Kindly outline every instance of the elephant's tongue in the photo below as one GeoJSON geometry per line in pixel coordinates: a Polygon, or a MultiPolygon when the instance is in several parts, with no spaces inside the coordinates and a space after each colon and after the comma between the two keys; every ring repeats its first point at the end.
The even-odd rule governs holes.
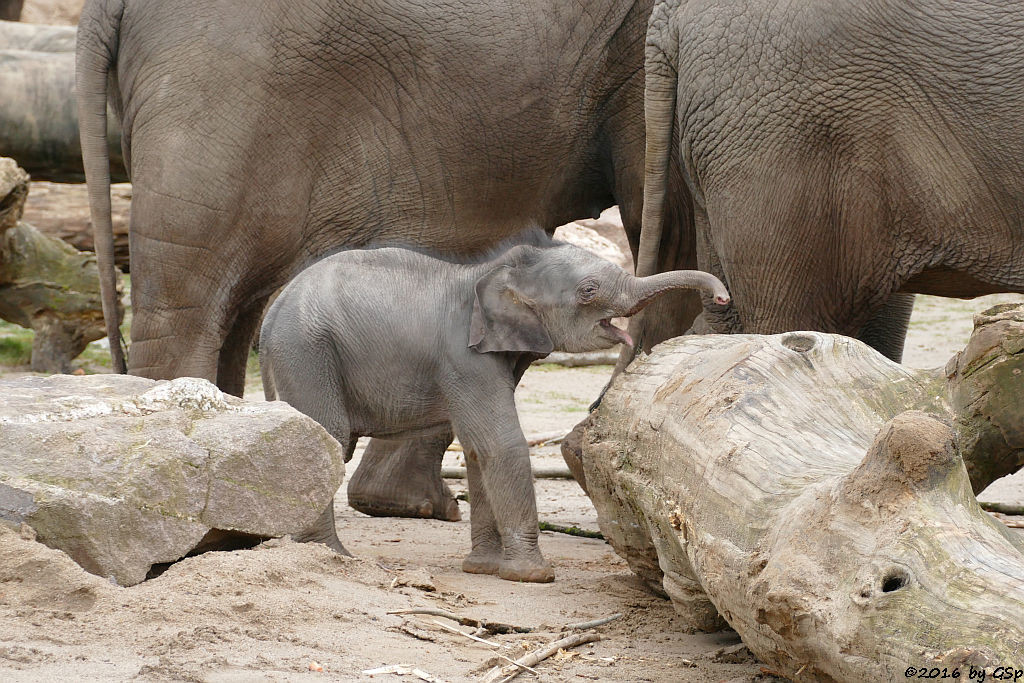
{"type": "Polygon", "coordinates": [[[630,335],[624,330],[614,325],[608,320],[601,320],[600,325],[601,323],[602,328],[611,333],[611,335],[622,343],[630,347],[634,346],[634,343],[630,335]]]}

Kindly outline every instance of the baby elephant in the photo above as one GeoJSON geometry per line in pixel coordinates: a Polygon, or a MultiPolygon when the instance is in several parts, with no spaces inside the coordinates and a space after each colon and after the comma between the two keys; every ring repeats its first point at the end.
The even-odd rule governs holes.
{"type": "MultiPolygon", "coordinates": [[[[259,347],[266,398],[280,398],[319,422],[351,453],[358,437],[405,438],[443,432],[451,424],[465,451],[471,507],[472,550],[461,565],[465,572],[496,574],[507,580],[551,582],[555,573],[539,551],[537,513],[528,447],[519,423],[513,393],[529,363],[555,350],[578,352],[605,349],[621,342],[633,343],[627,333],[610,323],[611,318],[632,315],[665,291],[688,288],[699,289],[722,305],[730,300],[724,285],[712,275],[697,271],[675,271],[639,279],[594,254],[536,233],[480,262],[457,263],[405,248],[353,250],[332,254],[300,273],[283,291],[266,314],[259,347]]],[[[316,526],[298,539],[324,542],[344,553],[335,533],[333,507],[328,506],[316,526]]]]}

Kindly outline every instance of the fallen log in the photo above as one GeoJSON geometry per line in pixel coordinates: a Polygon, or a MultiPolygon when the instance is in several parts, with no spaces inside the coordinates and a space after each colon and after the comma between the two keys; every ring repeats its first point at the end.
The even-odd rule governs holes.
{"type": "Polygon", "coordinates": [[[71,360],[81,353],[89,342],[105,336],[96,260],[93,254],[79,251],[57,239],[45,236],[20,219],[28,189],[28,175],[10,159],[0,158],[0,318],[35,331],[31,359],[31,370],[52,373],[70,371],[71,360]]]}
{"type": "MultiPolygon", "coordinates": [[[[667,595],[694,627],[713,631],[728,622],[766,666],[798,681],[903,680],[908,667],[956,667],[966,681],[969,667],[1020,665],[1024,644],[1024,540],[979,508],[961,454],[983,460],[978,440],[970,441],[984,412],[968,385],[1014,392],[1019,407],[1021,386],[995,380],[1023,360],[1011,324],[1004,324],[998,342],[980,344],[997,355],[978,365],[970,347],[950,364],[950,372],[916,372],[893,363],[857,340],[821,333],[681,337],[662,344],[620,373],[583,429],[580,452],[587,485],[605,537],[653,589],[667,595]]],[[[1023,313],[1003,308],[980,316],[976,336],[1023,313]]],[[[1023,409],[1006,412],[1003,429],[1018,425],[1023,409]]]]}
{"type": "MultiPolygon", "coordinates": [[[[42,182],[31,182],[29,196],[25,203],[23,220],[44,234],[66,242],[80,251],[94,251],[94,236],[89,207],[87,187],[83,184],[42,182]]],[[[129,272],[129,245],[128,222],[131,197],[131,184],[124,183],[111,185],[111,214],[114,236],[114,264],[123,272],[129,272]]]]}
{"type": "Polygon", "coordinates": [[[17,4],[20,15],[21,0],[0,0],[0,27],[0,49],[10,49],[43,52],[75,52],[77,30],[75,26],[44,25],[31,23],[25,23],[3,16],[5,3],[9,7],[17,4]]]}
{"type": "MultiPolygon", "coordinates": [[[[74,93],[75,81],[75,51],[31,51],[23,49],[0,49],[0,132],[0,156],[12,157],[37,180],[82,183],[84,178],[79,137],[77,103],[74,93]]],[[[108,145],[113,182],[127,181],[121,150],[121,136],[117,117],[108,109],[108,145]]],[[[60,48],[65,37],[51,35],[54,30],[67,31],[65,27],[33,26],[25,24],[18,28],[36,30],[38,41],[26,37],[27,44],[41,44],[60,48]]],[[[23,44],[13,37],[8,35],[10,44],[23,44]]],[[[0,32],[0,45],[4,36],[0,32]]]]}

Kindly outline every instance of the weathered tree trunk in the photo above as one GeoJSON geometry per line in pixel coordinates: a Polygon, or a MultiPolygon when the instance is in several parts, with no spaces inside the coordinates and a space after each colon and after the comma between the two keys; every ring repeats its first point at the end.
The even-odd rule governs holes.
{"type": "MultiPolygon", "coordinates": [[[[78,125],[77,104],[74,92],[75,71],[74,27],[38,26],[0,21],[0,156],[12,157],[37,180],[84,183],[78,125]]],[[[127,180],[122,158],[118,118],[109,113],[108,145],[110,153],[112,179],[118,183],[127,180]]]]}
{"type": "Polygon", "coordinates": [[[28,175],[11,160],[0,158],[0,317],[35,331],[31,362],[32,370],[43,372],[67,372],[70,368],[70,363],[89,342],[105,336],[95,256],[90,253],[80,252],[60,240],[43,235],[26,223],[20,221],[28,188],[28,175]]]}
{"type": "MultiPolygon", "coordinates": [[[[858,340],[822,333],[681,337],[665,343],[618,375],[583,431],[581,453],[588,491],[597,508],[603,534],[655,590],[666,593],[696,628],[715,629],[727,621],[766,665],[799,681],[904,680],[907,667],[959,667],[965,681],[969,666],[1022,665],[1024,650],[1024,540],[979,508],[960,453],[982,461],[990,436],[985,406],[1007,407],[994,431],[1008,435],[1024,414],[1020,381],[1007,385],[1022,357],[1021,311],[993,310],[981,318],[972,345],[951,366],[949,383],[942,372],[915,372],[891,362],[858,340]],[[980,401],[983,387],[998,387],[1004,397],[980,401]],[[947,390],[952,397],[956,428],[951,428],[947,390]]],[[[1018,442],[1006,437],[1006,452],[1018,442]]]]}
{"type": "MultiPolygon", "coordinates": [[[[73,26],[61,26],[26,23],[22,23],[16,20],[0,21],[0,49],[9,49],[42,52],[64,52],[73,53],[75,49],[77,28],[73,26]]],[[[5,0],[0,0],[1,9],[5,0]]]]}
{"type": "MultiPolygon", "coordinates": [[[[94,251],[94,238],[86,185],[43,182],[32,182],[28,199],[25,204],[23,220],[32,225],[43,234],[63,240],[80,251],[94,251]]],[[[124,273],[129,271],[129,243],[128,224],[131,194],[131,184],[114,184],[111,189],[111,212],[114,231],[114,251],[115,263],[124,273]]]]}
{"type": "Polygon", "coordinates": [[[947,392],[962,453],[975,493],[979,493],[993,481],[1024,468],[1024,305],[1006,304],[991,308],[975,317],[975,329],[966,348],[954,357],[947,366],[948,387],[947,392]]]}

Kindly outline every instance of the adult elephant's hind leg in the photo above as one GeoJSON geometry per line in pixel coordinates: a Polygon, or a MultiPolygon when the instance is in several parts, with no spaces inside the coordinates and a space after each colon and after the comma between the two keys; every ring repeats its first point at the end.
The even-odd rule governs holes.
{"type": "Polygon", "coordinates": [[[915,294],[894,293],[880,310],[876,312],[856,337],[871,346],[894,362],[901,363],[907,332],[915,301],[915,294]]]}
{"type": "Polygon", "coordinates": [[[261,319],[267,298],[263,298],[241,312],[230,329],[221,348],[218,361],[217,384],[222,391],[239,397],[243,396],[245,387],[246,369],[253,338],[261,319]]]}
{"type": "Polygon", "coordinates": [[[461,520],[458,504],[441,476],[441,462],[445,452],[453,437],[449,428],[437,435],[401,441],[371,439],[347,488],[349,505],[359,511],[372,516],[389,517],[433,518],[448,521],[461,520]]]}
{"type": "Polygon", "coordinates": [[[156,379],[171,379],[185,376],[217,381],[219,356],[229,321],[236,315],[231,309],[233,276],[218,245],[201,236],[222,232],[224,219],[214,210],[147,190],[145,182],[139,181],[133,191],[130,242],[132,282],[132,316],[128,368],[131,374],[156,379]]]}

